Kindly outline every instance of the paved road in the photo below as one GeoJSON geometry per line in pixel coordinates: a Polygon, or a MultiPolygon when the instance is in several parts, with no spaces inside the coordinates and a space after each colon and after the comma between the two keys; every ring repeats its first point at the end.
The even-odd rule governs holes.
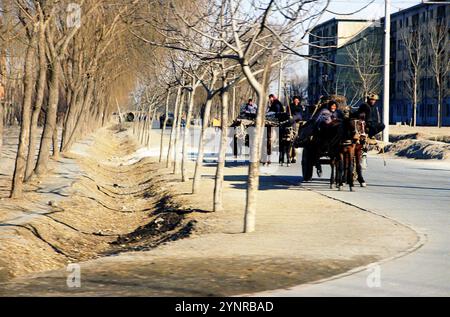
{"type": "MultiPolygon", "coordinates": [[[[378,213],[389,217],[411,226],[426,237],[425,244],[419,249],[412,253],[405,256],[385,263],[380,266],[381,287],[368,287],[367,278],[375,276],[370,274],[377,271],[364,271],[348,276],[318,284],[300,286],[289,290],[275,291],[267,294],[274,296],[450,296],[450,164],[399,159],[388,159],[386,168],[380,158],[370,157],[369,162],[369,168],[366,172],[368,182],[370,186],[366,189],[357,188],[357,192],[351,193],[346,189],[343,193],[328,189],[327,180],[314,179],[312,183],[302,185],[326,195],[378,213]]],[[[285,181],[296,185],[301,181],[300,177],[291,176],[301,174],[297,170],[301,167],[297,165],[290,168],[281,169],[276,173],[285,181]]],[[[325,168],[324,175],[330,175],[329,170],[325,168]]]]}

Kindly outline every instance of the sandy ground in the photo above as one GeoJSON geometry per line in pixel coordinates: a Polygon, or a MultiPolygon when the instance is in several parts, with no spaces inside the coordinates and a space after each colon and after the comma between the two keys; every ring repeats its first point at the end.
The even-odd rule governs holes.
{"type": "Polygon", "coordinates": [[[434,127],[420,127],[398,126],[390,126],[390,133],[395,136],[396,135],[406,135],[419,134],[419,138],[427,139],[442,140],[445,138],[450,138],[450,127],[444,127],[440,128],[434,127]]]}
{"type": "Polygon", "coordinates": [[[425,159],[450,160],[450,127],[437,128],[435,127],[419,127],[397,126],[391,126],[391,137],[390,137],[392,144],[385,147],[387,153],[397,156],[415,159],[425,159]]]}
{"type": "MultiPolygon", "coordinates": [[[[247,167],[237,164],[226,168],[225,211],[211,214],[214,170],[214,165],[206,165],[202,172],[201,194],[190,195],[191,183],[180,183],[179,177],[156,163],[154,158],[144,156],[155,151],[138,150],[129,132],[118,133],[113,129],[103,129],[83,144],[77,145],[71,158],[67,158],[80,173],[65,176],[69,194],[58,202],[57,209],[47,211],[53,219],[43,215],[30,222],[26,219],[21,219],[27,228],[10,226],[13,219],[8,217],[0,223],[0,267],[5,282],[0,286],[0,295],[113,296],[151,296],[234,295],[287,287],[326,278],[393,256],[414,246],[418,238],[414,231],[398,223],[282,182],[275,183],[262,175],[258,200],[257,233],[242,235],[247,167]],[[66,286],[67,272],[62,267],[71,262],[81,262],[82,288],[71,289],[66,286]],[[114,256],[101,256],[131,250],[144,250],[144,252],[129,252],[114,256]],[[116,244],[118,236],[131,232],[143,225],[135,234],[123,236],[116,244]],[[160,223],[174,224],[163,230],[160,223]],[[24,274],[45,271],[37,274],[24,274]]],[[[7,201],[8,208],[13,209],[14,203],[7,201]]],[[[189,164],[189,172],[192,176],[193,163],[189,164]]],[[[153,137],[155,148],[158,137],[153,137]]],[[[2,200],[1,211],[6,206],[2,200]]]]}
{"type": "Polygon", "coordinates": [[[165,194],[161,189],[153,188],[158,184],[160,175],[157,171],[158,167],[148,159],[138,159],[130,166],[124,165],[119,158],[135,152],[136,144],[125,134],[119,134],[112,138],[116,130],[104,129],[97,134],[76,145],[72,152],[58,162],[51,162],[49,176],[33,182],[27,185],[24,198],[19,200],[6,199],[8,193],[12,171],[12,154],[2,159],[5,163],[3,167],[9,171],[4,173],[1,178],[5,188],[0,207],[0,279],[23,275],[28,273],[59,268],[69,263],[95,258],[105,253],[119,252],[123,245],[110,245],[121,235],[128,234],[141,225],[146,224],[158,217],[150,212],[157,210],[156,205],[165,194]]]}

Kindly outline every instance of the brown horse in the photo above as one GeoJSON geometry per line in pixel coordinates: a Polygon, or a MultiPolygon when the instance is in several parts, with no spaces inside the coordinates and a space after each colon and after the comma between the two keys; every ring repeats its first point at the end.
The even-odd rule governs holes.
{"type": "MultiPolygon", "coordinates": [[[[330,182],[330,188],[333,188],[334,184],[336,184],[339,190],[342,190],[345,183],[349,185],[350,191],[353,191],[354,185],[354,177],[353,175],[355,164],[359,162],[356,157],[357,146],[361,144],[361,140],[365,137],[364,128],[361,131],[361,123],[363,128],[365,127],[362,120],[351,120],[347,119],[343,121],[344,131],[340,140],[339,144],[335,147],[334,151],[330,151],[330,163],[332,171],[330,182]]],[[[363,181],[361,168],[356,167],[359,176],[360,175],[363,181]]]]}

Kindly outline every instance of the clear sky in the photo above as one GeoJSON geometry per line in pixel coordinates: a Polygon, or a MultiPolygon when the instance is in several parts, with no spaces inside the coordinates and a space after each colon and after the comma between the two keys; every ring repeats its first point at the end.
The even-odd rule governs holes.
{"type": "MultiPolygon", "coordinates": [[[[356,11],[362,8],[366,5],[372,2],[371,0],[362,0],[358,1],[352,0],[331,0],[331,4],[329,10],[338,13],[343,14],[356,11]]],[[[351,16],[353,18],[376,19],[384,16],[385,4],[385,0],[376,0],[365,9],[351,16]]],[[[391,0],[392,6],[391,10],[393,14],[394,13],[400,10],[413,6],[422,2],[421,0],[391,0]]],[[[331,13],[327,13],[323,19],[324,21],[337,16],[331,13]]]]}

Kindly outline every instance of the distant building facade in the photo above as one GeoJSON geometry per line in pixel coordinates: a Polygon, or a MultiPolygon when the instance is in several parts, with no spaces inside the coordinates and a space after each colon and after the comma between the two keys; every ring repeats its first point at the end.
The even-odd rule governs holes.
{"type": "MultiPolygon", "coordinates": [[[[446,52],[441,57],[441,63],[449,65],[450,57],[450,4],[426,4],[422,3],[391,15],[391,85],[390,89],[391,93],[390,99],[391,109],[390,119],[392,123],[402,122],[410,124],[413,117],[413,104],[409,54],[417,54],[417,49],[408,48],[408,41],[415,32],[423,32],[421,40],[422,45],[421,58],[421,64],[418,69],[417,105],[417,125],[437,125],[438,101],[437,95],[438,89],[436,82],[437,73],[433,69],[433,60],[436,56],[431,47],[431,41],[437,43],[436,32],[444,32],[442,40],[440,44],[446,52]]],[[[450,126],[450,71],[441,78],[442,109],[441,107],[442,125],[450,126]]]]}
{"type": "Polygon", "coordinates": [[[371,71],[376,71],[378,75],[377,81],[381,84],[381,73],[379,65],[373,65],[382,63],[381,47],[382,45],[382,29],[379,22],[369,20],[349,19],[332,19],[317,26],[311,30],[309,40],[309,56],[311,56],[309,62],[308,83],[308,97],[310,104],[316,103],[321,95],[336,94],[345,95],[349,101],[350,104],[355,105],[362,101],[364,93],[361,89],[362,85],[358,70],[349,66],[359,63],[362,71],[365,64],[369,65],[378,66],[378,69],[371,69],[371,71]]]}
{"type": "MultiPolygon", "coordinates": [[[[340,94],[346,96],[350,104],[354,106],[362,102],[365,90],[361,88],[367,79],[370,89],[382,96],[382,77],[384,29],[384,18],[377,22],[367,20],[347,19],[331,19],[311,29],[309,41],[308,96],[310,104],[315,104],[321,95],[332,94],[340,94]],[[362,66],[356,66],[355,57],[362,53],[362,66]],[[361,73],[368,75],[366,79],[361,80],[361,73]],[[360,47],[368,44],[374,46],[360,47]],[[371,65],[368,69],[366,65],[371,65]]],[[[445,29],[445,41],[439,44],[445,48],[446,52],[442,57],[442,64],[448,63],[450,59],[450,4],[430,4],[422,3],[391,15],[391,42],[390,107],[390,122],[394,124],[399,122],[411,124],[413,119],[413,109],[409,52],[405,45],[405,39],[408,33],[412,34],[419,28],[426,31],[422,42],[423,48],[423,56],[418,75],[416,123],[420,125],[437,125],[438,113],[436,74],[432,69],[433,57],[430,40],[433,28],[438,24],[445,29]]],[[[442,125],[450,127],[450,72],[441,77],[441,93],[442,97],[441,110],[442,125]]]]}

